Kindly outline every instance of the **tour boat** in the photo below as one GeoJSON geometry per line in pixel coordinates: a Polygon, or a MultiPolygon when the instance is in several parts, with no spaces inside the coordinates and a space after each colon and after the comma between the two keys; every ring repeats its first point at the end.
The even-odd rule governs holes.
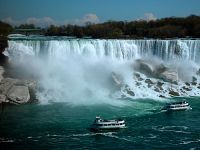
{"type": "Polygon", "coordinates": [[[111,120],[104,120],[100,118],[102,117],[97,116],[94,121],[91,127],[92,130],[108,130],[124,128],[125,126],[125,121],[121,119],[111,120]]]}
{"type": "Polygon", "coordinates": [[[192,109],[189,104],[189,103],[185,101],[180,101],[182,102],[177,102],[165,104],[167,105],[163,107],[162,110],[165,111],[174,111],[183,110],[187,110],[192,109]]]}

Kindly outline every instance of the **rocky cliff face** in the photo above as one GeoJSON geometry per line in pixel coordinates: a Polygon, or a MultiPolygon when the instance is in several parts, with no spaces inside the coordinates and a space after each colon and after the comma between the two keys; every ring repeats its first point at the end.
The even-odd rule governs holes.
{"type": "Polygon", "coordinates": [[[126,77],[122,76],[122,74],[118,73],[112,73],[112,79],[115,84],[114,85],[116,88],[117,86],[116,91],[119,95],[120,92],[121,97],[119,98],[128,98],[126,97],[133,98],[141,98],[150,96],[152,97],[159,98],[157,97],[163,98],[167,98],[175,96],[198,96],[200,93],[200,83],[198,71],[197,71],[196,75],[192,76],[192,80],[187,82],[178,77],[178,72],[168,67],[162,63],[155,62],[154,60],[149,60],[139,59],[134,62],[134,67],[132,71],[132,75],[130,79],[126,83],[126,77]]]}
{"type": "Polygon", "coordinates": [[[164,64],[155,62],[156,61],[150,60],[152,61],[148,60],[143,60],[139,59],[135,61],[135,64],[134,69],[145,74],[146,75],[150,77],[153,77],[163,79],[164,81],[171,82],[177,82],[178,78],[178,73],[174,70],[167,68],[164,64]]]}

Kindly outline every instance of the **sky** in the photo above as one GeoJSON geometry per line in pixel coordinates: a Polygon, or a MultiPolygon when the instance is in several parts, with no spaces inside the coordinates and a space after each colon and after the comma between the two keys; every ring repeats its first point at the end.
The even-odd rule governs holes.
{"type": "Polygon", "coordinates": [[[152,20],[167,17],[173,17],[171,16],[179,17],[183,17],[191,15],[191,14],[200,15],[200,0],[0,0],[0,20],[10,23],[13,25],[18,25],[22,23],[31,23],[35,24],[39,26],[47,26],[51,24],[59,25],[70,24],[74,24],[83,25],[87,22],[97,23],[104,22],[109,20],[124,21],[130,21],[139,19],[152,20]]]}

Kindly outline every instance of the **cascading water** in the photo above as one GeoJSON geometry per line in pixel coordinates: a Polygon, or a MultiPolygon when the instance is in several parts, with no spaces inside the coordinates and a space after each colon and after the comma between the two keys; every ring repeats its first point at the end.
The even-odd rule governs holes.
{"type": "Polygon", "coordinates": [[[192,95],[199,95],[200,91],[197,82],[195,87],[185,87],[183,82],[190,79],[195,75],[195,79],[199,80],[196,74],[200,60],[200,40],[103,40],[81,39],[39,39],[25,39],[21,40],[17,40],[10,40],[7,52],[12,61],[13,61],[29,71],[38,78],[40,87],[38,90],[37,96],[41,103],[56,102],[62,101],[74,104],[85,104],[108,103],[113,103],[113,99],[117,97],[144,98],[150,98],[157,99],[160,97],[169,97],[169,90],[177,91],[181,95],[185,96],[192,95]],[[162,80],[139,72],[133,66],[135,60],[144,58],[150,60],[156,59],[156,63],[159,62],[179,72],[179,84],[177,85],[162,80]],[[116,76],[116,80],[113,81],[112,74],[113,72],[116,76]],[[123,82],[122,84],[116,85],[116,81],[123,82]],[[149,83],[147,79],[151,79],[152,84],[149,83]],[[182,92],[184,87],[187,90],[182,92]],[[162,85],[157,85],[160,81],[162,85]],[[120,75],[122,79],[118,79],[120,75]]]}
{"type": "Polygon", "coordinates": [[[69,54],[84,55],[89,55],[97,58],[108,57],[109,59],[126,60],[136,59],[137,58],[146,56],[148,57],[153,55],[158,57],[164,60],[169,60],[177,58],[181,58],[194,61],[195,62],[199,62],[199,58],[200,40],[89,40],[73,39],[68,40],[13,40],[9,41],[9,51],[14,57],[18,57],[20,55],[34,55],[38,56],[44,53],[48,55],[53,57],[68,56],[69,54]]]}

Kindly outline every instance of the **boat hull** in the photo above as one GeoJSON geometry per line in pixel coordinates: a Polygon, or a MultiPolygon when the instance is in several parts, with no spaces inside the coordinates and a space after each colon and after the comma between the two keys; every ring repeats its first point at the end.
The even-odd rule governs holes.
{"type": "Polygon", "coordinates": [[[125,128],[125,124],[124,126],[116,127],[111,127],[107,128],[103,127],[96,127],[92,126],[90,129],[90,130],[95,132],[98,131],[110,131],[119,130],[125,128]]]}
{"type": "Polygon", "coordinates": [[[125,127],[125,121],[121,119],[113,120],[104,120],[102,119],[98,116],[97,116],[94,122],[91,126],[92,131],[93,130],[98,130],[96,131],[103,130],[113,130],[120,129],[125,127]]]}
{"type": "Polygon", "coordinates": [[[169,103],[164,107],[163,107],[162,111],[181,111],[188,110],[192,109],[189,104],[189,103],[184,100],[183,101],[171,103],[169,103]]]}
{"type": "Polygon", "coordinates": [[[182,111],[191,110],[193,108],[189,107],[183,107],[179,108],[174,108],[162,109],[162,111],[182,111]]]}

